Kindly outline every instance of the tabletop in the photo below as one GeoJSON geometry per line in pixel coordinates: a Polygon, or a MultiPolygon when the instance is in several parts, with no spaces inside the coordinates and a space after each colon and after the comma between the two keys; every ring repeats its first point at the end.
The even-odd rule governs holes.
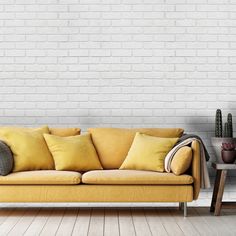
{"type": "Polygon", "coordinates": [[[231,170],[236,169],[236,164],[232,164],[220,163],[213,162],[212,165],[213,168],[217,170],[231,170]]]}

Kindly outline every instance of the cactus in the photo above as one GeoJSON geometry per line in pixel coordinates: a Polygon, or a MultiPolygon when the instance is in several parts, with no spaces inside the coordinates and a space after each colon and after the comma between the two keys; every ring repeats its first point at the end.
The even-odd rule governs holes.
{"type": "Polygon", "coordinates": [[[232,114],[230,113],[228,113],[227,120],[229,131],[229,137],[233,137],[233,127],[232,118],[232,114]]]}
{"type": "Polygon", "coordinates": [[[215,137],[222,137],[222,114],[220,109],[218,109],[216,110],[215,125],[215,137]]]}
{"type": "Polygon", "coordinates": [[[224,137],[230,137],[230,133],[229,124],[226,122],[224,125],[224,137]]]}

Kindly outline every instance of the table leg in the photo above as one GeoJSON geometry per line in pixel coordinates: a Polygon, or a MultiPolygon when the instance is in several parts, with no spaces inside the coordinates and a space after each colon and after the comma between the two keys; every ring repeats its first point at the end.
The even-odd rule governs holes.
{"type": "Polygon", "coordinates": [[[221,173],[222,170],[217,170],[215,180],[214,188],[212,198],[210,210],[210,212],[214,212],[215,208],[215,206],[217,195],[219,189],[219,185],[220,181],[221,173]]]}
{"type": "Polygon", "coordinates": [[[215,210],[214,214],[215,216],[219,216],[220,214],[221,207],[222,203],[222,199],[224,191],[225,182],[227,174],[227,170],[222,170],[220,176],[219,186],[217,195],[216,199],[215,210]]]}

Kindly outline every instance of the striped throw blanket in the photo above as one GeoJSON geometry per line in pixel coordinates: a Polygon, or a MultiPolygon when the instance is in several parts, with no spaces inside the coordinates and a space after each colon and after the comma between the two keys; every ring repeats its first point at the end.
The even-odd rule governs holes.
{"type": "Polygon", "coordinates": [[[187,134],[184,134],[179,140],[177,144],[174,147],[167,155],[165,158],[165,168],[166,172],[170,172],[171,171],[170,168],[171,162],[176,152],[182,147],[190,144],[195,140],[199,141],[200,143],[200,162],[201,182],[201,188],[206,189],[206,188],[210,188],[210,182],[209,175],[207,167],[207,163],[206,163],[209,159],[209,155],[206,149],[204,144],[199,136],[187,134]]]}

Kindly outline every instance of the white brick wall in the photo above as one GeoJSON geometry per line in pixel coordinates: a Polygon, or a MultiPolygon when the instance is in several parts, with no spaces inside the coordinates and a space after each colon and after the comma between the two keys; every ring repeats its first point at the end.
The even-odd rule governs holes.
{"type": "Polygon", "coordinates": [[[44,124],[64,126],[80,126],[84,130],[91,126],[124,126],[128,127],[139,126],[182,127],[201,136],[210,148],[209,138],[213,135],[215,108],[222,108],[225,115],[230,111],[236,120],[236,50],[236,1],[232,0],[0,0],[0,125],[16,124],[23,125],[39,125],[44,124]]]}

